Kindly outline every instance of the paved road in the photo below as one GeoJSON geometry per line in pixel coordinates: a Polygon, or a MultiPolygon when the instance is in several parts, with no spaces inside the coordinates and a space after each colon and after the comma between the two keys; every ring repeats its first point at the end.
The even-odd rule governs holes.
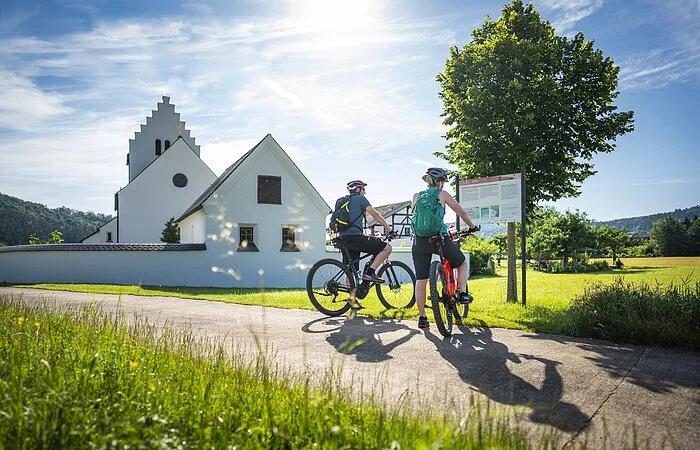
{"type": "Polygon", "coordinates": [[[136,313],[154,323],[168,322],[177,328],[187,328],[199,335],[246,345],[258,340],[270,344],[281,365],[321,378],[332,367],[342,367],[343,381],[377,388],[388,402],[408,402],[412,405],[431,404],[450,409],[460,416],[468,410],[471,396],[488,399],[493,407],[517,412],[530,424],[535,433],[553,429],[560,431],[562,446],[587,442],[590,448],[603,447],[604,426],[608,428],[607,443],[610,448],[626,447],[635,426],[638,445],[654,448],[700,448],[700,353],[673,349],[614,344],[606,342],[482,327],[460,328],[450,339],[442,339],[434,328],[427,332],[417,329],[415,321],[385,320],[359,316],[352,318],[328,318],[316,312],[236,305],[216,302],[169,298],[86,294],[0,287],[0,296],[20,297],[26,303],[49,301],[54,305],[99,303],[108,311],[124,310],[130,318],[136,313]]]}

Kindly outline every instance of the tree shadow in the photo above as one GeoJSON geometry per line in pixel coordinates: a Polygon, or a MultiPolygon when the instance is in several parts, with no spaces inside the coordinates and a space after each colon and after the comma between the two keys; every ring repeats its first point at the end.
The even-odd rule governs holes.
{"type": "Polygon", "coordinates": [[[536,356],[510,352],[505,344],[493,340],[491,330],[485,326],[484,322],[480,321],[482,326],[471,328],[459,326],[463,334],[456,334],[444,339],[427,330],[425,336],[435,347],[441,356],[457,369],[461,379],[495,402],[506,405],[531,407],[529,418],[532,422],[550,425],[567,432],[577,432],[588,424],[589,419],[576,405],[562,401],[563,389],[563,380],[557,369],[560,362],[536,356]],[[508,368],[507,361],[519,364],[526,360],[536,361],[544,365],[544,379],[540,388],[511,373],[508,368]]]}
{"type": "Polygon", "coordinates": [[[357,361],[362,362],[376,363],[388,360],[392,358],[390,354],[393,349],[407,342],[414,336],[419,334],[418,330],[411,328],[404,324],[394,320],[378,319],[370,317],[352,315],[348,317],[324,318],[309,322],[302,327],[303,331],[311,333],[331,332],[326,338],[327,342],[333,346],[338,352],[347,355],[354,355],[357,361]],[[367,332],[371,329],[371,334],[367,332]]]}
{"type": "MultiPolygon", "coordinates": [[[[628,344],[617,344],[610,342],[564,336],[555,336],[543,334],[532,334],[528,338],[539,340],[549,340],[566,345],[574,345],[592,355],[588,359],[607,372],[614,378],[623,378],[630,383],[655,393],[674,393],[679,386],[700,390],[700,359],[698,352],[683,349],[647,346],[639,346],[628,344]]],[[[700,398],[695,402],[700,405],[700,398]]]]}

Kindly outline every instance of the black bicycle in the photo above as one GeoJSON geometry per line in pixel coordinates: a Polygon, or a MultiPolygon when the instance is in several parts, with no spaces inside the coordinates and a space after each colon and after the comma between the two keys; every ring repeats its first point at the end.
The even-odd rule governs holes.
{"type": "Polygon", "coordinates": [[[360,266],[360,261],[370,258],[364,267],[372,263],[374,255],[370,254],[361,255],[358,259],[350,260],[349,254],[342,237],[337,237],[332,240],[333,245],[342,251],[349,263],[345,264],[338,260],[331,258],[322,259],[314,264],[308,273],[306,285],[309,298],[311,302],[318,311],[330,316],[339,316],[348,311],[356,300],[363,300],[375,285],[377,296],[386,309],[411,308],[415,302],[415,275],[411,268],[403,262],[386,260],[377,270],[377,275],[384,282],[366,281],[361,281],[362,274],[352,268],[360,266]]]}
{"type": "Polygon", "coordinates": [[[445,238],[450,238],[457,243],[463,238],[481,229],[479,225],[473,230],[464,230],[445,236],[440,234],[430,238],[430,242],[436,243],[439,250],[440,260],[431,262],[429,277],[430,300],[436,326],[441,334],[446,337],[452,335],[453,319],[459,324],[468,316],[469,308],[469,303],[462,304],[457,297],[457,267],[452,267],[449,260],[443,255],[443,243],[445,238]]]}

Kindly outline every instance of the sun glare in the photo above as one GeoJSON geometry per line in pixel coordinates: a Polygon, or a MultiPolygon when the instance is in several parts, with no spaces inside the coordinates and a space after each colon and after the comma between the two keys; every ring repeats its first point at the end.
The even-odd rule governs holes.
{"type": "Polygon", "coordinates": [[[306,0],[295,5],[294,19],[305,32],[313,36],[313,39],[322,40],[329,45],[337,45],[350,44],[362,40],[375,26],[378,19],[380,1],[358,0],[351,1],[341,0],[306,0]]]}

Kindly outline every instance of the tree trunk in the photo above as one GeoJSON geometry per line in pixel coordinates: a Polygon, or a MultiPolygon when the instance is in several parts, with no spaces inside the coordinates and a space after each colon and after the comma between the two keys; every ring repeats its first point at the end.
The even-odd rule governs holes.
{"type": "Polygon", "coordinates": [[[507,301],[510,302],[517,303],[517,283],[516,260],[516,249],[515,222],[507,222],[507,240],[508,262],[507,291],[507,301]]]}

